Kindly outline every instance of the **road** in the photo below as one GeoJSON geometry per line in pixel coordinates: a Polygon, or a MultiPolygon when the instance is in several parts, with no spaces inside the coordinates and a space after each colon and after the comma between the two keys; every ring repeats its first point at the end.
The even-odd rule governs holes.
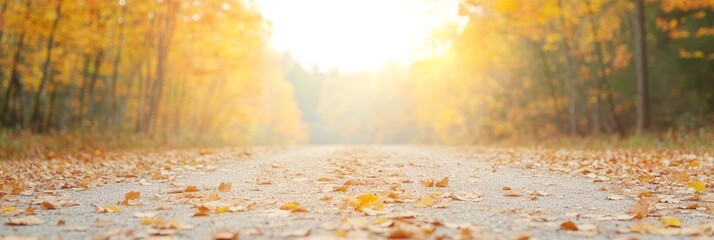
{"type": "MultiPolygon", "coordinates": [[[[51,194],[67,197],[78,204],[51,210],[37,210],[36,217],[45,222],[27,226],[0,225],[0,236],[36,237],[42,239],[86,239],[157,238],[192,239],[231,238],[237,232],[242,239],[270,239],[291,238],[330,239],[341,237],[350,239],[399,237],[432,239],[437,237],[491,239],[572,239],[576,238],[603,239],[638,237],[654,238],[658,236],[627,233],[634,221],[625,214],[635,201],[628,197],[620,198],[605,190],[619,187],[594,181],[590,178],[539,169],[526,169],[497,166],[490,160],[471,157],[455,148],[408,146],[305,146],[282,149],[244,159],[223,160],[211,167],[175,166],[171,170],[180,172],[169,179],[140,178],[133,182],[112,183],[83,190],[55,190],[51,194]],[[139,192],[138,202],[122,205],[125,194],[132,191],[139,192]],[[560,225],[571,220],[580,230],[572,231],[560,225]],[[113,212],[104,208],[116,205],[121,211],[113,212]],[[222,183],[230,183],[230,189],[217,187],[222,183]],[[427,187],[448,177],[437,186],[427,187]],[[370,196],[375,196],[377,200],[369,201],[370,196]],[[197,186],[186,192],[188,186],[197,186]]],[[[710,217],[705,215],[684,220],[698,222],[710,217]]],[[[19,196],[19,201],[30,201],[38,196],[19,196]]],[[[12,217],[3,217],[6,222],[12,217]]]]}

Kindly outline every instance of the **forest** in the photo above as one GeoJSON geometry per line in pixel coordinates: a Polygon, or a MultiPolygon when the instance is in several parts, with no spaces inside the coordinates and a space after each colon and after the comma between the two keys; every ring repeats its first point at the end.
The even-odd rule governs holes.
{"type": "Polygon", "coordinates": [[[265,46],[269,34],[266,22],[250,4],[239,2],[207,1],[143,1],[5,0],[0,7],[0,58],[0,85],[2,89],[0,108],[3,129],[43,134],[54,132],[80,132],[123,133],[167,137],[185,136],[201,139],[205,136],[245,144],[261,139],[265,141],[294,142],[304,138],[300,132],[299,114],[293,103],[290,85],[283,81],[277,68],[278,57],[265,46]]]}
{"type": "Polygon", "coordinates": [[[154,138],[216,139],[237,144],[354,142],[359,143],[475,143],[528,136],[537,139],[559,136],[631,136],[650,133],[676,138],[677,132],[711,138],[714,119],[714,3],[707,0],[622,1],[618,0],[529,0],[465,0],[457,3],[460,20],[434,30],[427,51],[432,53],[407,65],[392,64],[376,71],[343,72],[338,68],[325,70],[300,63],[291,55],[270,48],[271,22],[262,16],[255,1],[129,1],[5,0],[0,7],[0,114],[5,142],[21,133],[37,134],[90,133],[137,135],[154,138]]]}

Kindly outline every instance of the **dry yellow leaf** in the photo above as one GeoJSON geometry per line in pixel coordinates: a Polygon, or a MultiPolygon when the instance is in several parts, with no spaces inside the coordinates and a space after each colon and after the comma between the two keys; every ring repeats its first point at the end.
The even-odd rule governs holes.
{"type": "Polygon", "coordinates": [[[702,193],[704,192],[706,188],[706,184],[698,180],[693,180],[695,181],[692,181],[687,184],[687,188],[691,188],[695,190],[696,193],[702,193]]]}
{"type": "Polygon", "coordinates": [[[7,207],[0,209],[0,214],[2,214],[10,212],[16,210],[16,207],[12,206],[8,206],[10,207],[7,207]]]}
{"type": "Polygon", "coordinates": [[[216,214],[217,213],[225,213],[230,212],[230,207],[228,206],[221,206],[219,207],[218,207],[214,210],[216,214]]]}
{"type": "Polygon", "coordinates": [[[280,207],[281,210],[285,210],[293,212],[305,212],[308,210],[300,206],[300,204],[296,202],[289,202],[284,204],[280,207]]]}
{"type": "Polygon", "coordinates": [[[430,196],[425,196],[419,201],[414,204],[417,207],[426,208],[424,207],[429,207],[435,204],[436,203],[436,199],[430,196]]]}
{"type": "Polygon", "coordinates": [[[360,211],[364,208],[369,208],[375,210],[379,210],[383,208],[383,200],[382,200],[377,196],[373,194],[361,194],[357,199],[351,198],[347,199],[351,206],[355,207],[355,210],[360,211]]]}
{"type": "Polygon", "coordinates": [[[665,217],[667,218],[663,218],[662,221],[665,225],[672,227],[680,227],[682,226],[682,222],[680,219],[673,217],[665,217]]]}
{"type": "Polygon", "coordinates": [[[196,186],[192,185],[191,186],[187,186],[184,191],[187,192],[198,192],[199,190],[196,186]]]}

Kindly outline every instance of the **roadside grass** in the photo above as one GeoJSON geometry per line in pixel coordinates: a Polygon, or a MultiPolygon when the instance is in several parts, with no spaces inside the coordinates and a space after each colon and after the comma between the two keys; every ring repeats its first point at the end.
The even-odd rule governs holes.
{"type": "Polygon", "coordinates": [[[237,146],[224,141],[206,136],[154,136],[142,134],[126,133],[115,133],[96,131],[58,132],[40,134],[24,131],[14,131],[0,130],[0,161],[7,160],[47,158],[53,155],[66,155],[86,153],[109,152],[128,150],[133,151],[154,150],[152,151],[165,150],[193,149],[200,148],[223,147],[237,146]]]}
{"type": "Polygon", "coordinates": [[[625,149],[675,150],[710,151],[714,151],[714,132],[709,129],[702,129],[694,131],[674,130],[659,132],[653,132],[644,134],[632,135],[622,138],[616,135],[603,135],[582,137],[578,136],[554,136],[547,138],[532,138],[526,137],[512,138],[494,142],[493,146],[510,147],[536,147],[555,148],[578,149],[604,149],[608,148],[625,149]]]}
{"type": "MultiPolygon", "coordinates": [[[[128,133],[115,133],[96,131],[57,132],[45,134],[0,130],[0,160],[9,160],[46,158],[53,155],[61,155],[121,151],[125,150],[136,151],[152,151],[244,146],[247,145],[239,142],[222,140],[209,136],[156,136],[128,133]]],[[[603,135],[584,137],[562,136],[554,136],[546,138],[532,138],[525,136],[490,142],[480,145],[500,147],[535,147],[591,150],[600,149],[638,149],[663,150],[714,151],[714,132],[710,129],[701,129],[694,131],[674,130],[636,135],[620,138],[615,135],[603,135]]]]}

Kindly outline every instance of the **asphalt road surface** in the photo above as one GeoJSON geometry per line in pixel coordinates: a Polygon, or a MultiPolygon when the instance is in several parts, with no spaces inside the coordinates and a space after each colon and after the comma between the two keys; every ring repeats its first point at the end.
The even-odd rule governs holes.
{"type": "MultiPolygon", "coordinates": [[[[224,161],[212,167],[173,166],[181,172],[169,180],[144,179],[134,182],[111,183],[85,190],[57,190],[51,194],[67,197],[78,205],[39,212],[35,216],[44,223],[26,226],[0,225],[0,236],[18,236],[45,239],[128,239],[132,238],[193,239],[230,238],[237,232],[241,239],[271,239],[294,238],[327,239],[439,238],[514,239],[561,239],[666,238],[662,236],[637,235],[626,231],[634,222],[625,213],[634,200],[627,198],[607,199],[613,195],[603,189],[618,188],[583,176],[575,176],[539,169],[525,169],[496,166],[486,159],[468,157],[455,148],[411,146],[306,146],[281,149],[246,159],[224,161]],[[140,204],[120,205],[130,191],[140,192],[140,204]],[[198,206],[209,201],[224,203],[232,208],[221,213],[215,206],[208,204],[202,215],[198,206]],[[579,227],[579,231],[571,231],[560,225],[570,220],[579,227]],[[357,198],[364,195],[374,195],[382,205],[357,198]],[[100,208],[116,205],[121,211],[105,213],[100,208]],[[218,185],[230,183],[230,190],[219,191],[218,185]],[[176,223],[161,226],[156,218],[176,223]],[[196,191],[185,191],[187,186],[196,186],[196,191]],[[448,183],[434,184],[448,177],[448,183]],[[427,187],[430,183],[441,186],[427,187]]],[[[1,217],[8,222],[10,217],[1,217]]]]}

